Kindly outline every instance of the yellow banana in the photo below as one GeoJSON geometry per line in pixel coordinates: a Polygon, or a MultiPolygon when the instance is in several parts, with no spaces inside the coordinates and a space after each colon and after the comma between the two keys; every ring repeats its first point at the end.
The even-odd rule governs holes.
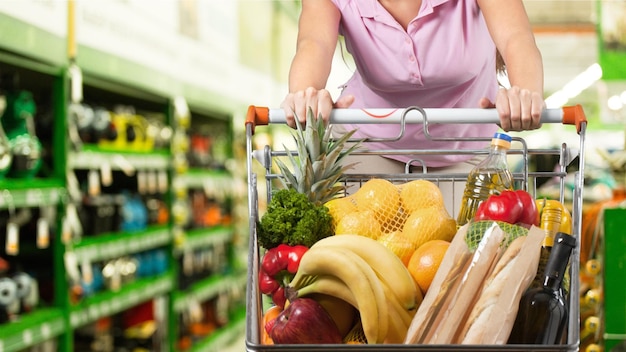
{"type": "MultiPolygon", "coordinates": [[[[408,329],[416,310],[408,311],[403,308],[392,293],[389,287],[383,286],[388,307],[389,328],[385,340],[386,343],[402,343],[406,336],[408,329]]],[[[335,276],[327,275],[318,275],[312,283],[298,290],[298,297],[309,296],[315,294],[324,294],[332,296],[345,301],[354,307],[358,309],[357,301],[347,285],[335,276]]]]}
{"type": "Polygon", "coordinates": [[[354,297],[360,314],[364,332],[369,343],[383,343],[388,331],[388,311],[383,286],[373,270],[362,258],[350,251],[332,247],[322,248],[311,248],[302,256],[298,270],[290,285],[297,290],[304,289],[298,285],[308,281],[306,277],[327,275],[335,276],[347,286],[354,297]]]}
{"type": "Polygon", "coordinates": [[[421,302],[422,298],[421,292],[417,287],[411,275],[400,259],[391,251],[381,243],[371,238],[365,236],[344,234],[327,237],[315,243],[311,248],[320,247],[336,247],[351,250],[365,260],[373,269],[382,282],[388,286],[393,288],[393,292],[402,306],[407,310],[416,309],[421,302]]]}
{"type": "Polygon", "coordinates": [[[417,310],[417,308],[411,310],[407,310],[398,302],[397,298],[393,293],[391,288],[385,285],[383,287],[387,301],[388,306],[394,310],[389,313],[395,313],[395,318],[401,319],[404,324],[408,327],[411,323],[413,317],[417,310]]]}
{"type": "Polygon", "coordinates": [[[330,275],[318,275],[312,283],[303,287],[298,290],[298,297],[302,297],[317,293],[334,296],[347,302],[354,307],[358,309],[358,304],[355,297],[345,282],[341,281],[338,277],[330,275]]]}
{"type": "Polygon", "coordinates": [[[388,316],[389,320],[389,327],[385,343],[390,344],[399,344],[403,343],[406,337],[408,330],[408,325],[403,320],[400,316],[402,313],[397,311],[395,306],[390,304],[388,316]]]}

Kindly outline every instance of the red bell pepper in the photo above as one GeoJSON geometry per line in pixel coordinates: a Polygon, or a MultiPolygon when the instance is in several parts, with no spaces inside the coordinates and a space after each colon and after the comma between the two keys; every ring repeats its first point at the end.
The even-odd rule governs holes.
{"type": "Polygon", "coordinates": [[[517,224],[538,225],[539,219],[536,205],[531,195],[527,192],[523,190],[506,190],[497,195],[492,195],[486,200],[481,203],[478,208],[475,215],[475,220],[486,220],[501,221],[513,224],[517,224]]]}
{"type": "Polygon", "coordinates": [[[527,192],[523,190],[516,190],[515,192],[521,200],[522,204],[522,213],[519,218],[517,222],[523,224],[539,226],[540,219],[538,209],[535,201],[533,197],[527,192]]]}
{"type": "Polygon", "coordinates": [[[286,300],[284,287],[289,283],[297,271],[302,256],[308,249],[308,247],[301,245],[290,246],[285,244],[280,244],[279,246],[269,249],[263,257],[259,272],[259,288],[262,293],[271,296],[274,303],[283,308],[286,300]]]}

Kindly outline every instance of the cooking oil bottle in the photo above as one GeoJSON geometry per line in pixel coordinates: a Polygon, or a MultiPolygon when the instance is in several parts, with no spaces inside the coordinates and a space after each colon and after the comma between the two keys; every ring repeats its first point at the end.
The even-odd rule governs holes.
{"type": "Polygon", "coordinates": [[[491,141],[490,152],[486,158],[470,171],[465,188],[461,205],[457,220],[457,226],[461,226],[469,222],[474,216],[479,204],[493,194],[498,194],[504,190],[513,190],[513,177],[507,166],[506,154],[511,145],[511,137],[503,133],[495,133],[491,141]]]}

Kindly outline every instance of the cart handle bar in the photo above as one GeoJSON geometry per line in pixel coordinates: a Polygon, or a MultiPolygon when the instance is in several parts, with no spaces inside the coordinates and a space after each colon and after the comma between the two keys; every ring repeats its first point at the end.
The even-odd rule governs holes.
{"type": "MultiPolygon", "coordinates": [[[[332,109],[329,122],[336,124],[396,124],[401,123],[406,112],[406,123],[423,123],[423,116],[419,109],[412,109],[408,111],[402,108],[391,109],[386,107],[376,109],[332,109]]],[[[428,123],[499,123],[499,117],[496,109],[464,108],[427,108],[422,110],[426,113],[428,123]]],[[[576,105],[559,108],[544,109],[540,122],[545,123],[561,123],[565,125],[575,125],[579,134],[581,130],[581,124],[587,121],[581,105],[576,105]]],[[[286,123],[286,117],[283,109],[273,109],[251,105],[248,109],[246,119],[246,125],[251,124],[253,132],[256,125],[264,125],[280,123],[286,123]]]]}

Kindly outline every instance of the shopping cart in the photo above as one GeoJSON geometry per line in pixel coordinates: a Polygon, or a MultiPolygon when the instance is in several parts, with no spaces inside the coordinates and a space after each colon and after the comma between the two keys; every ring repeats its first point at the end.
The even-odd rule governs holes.
{"type": "MultiPolygon", "coordinates": [[[[558,345],[406,345],[400,344],[358,345],[264,345],[260,343],[264,300],[259,290],[258,273],[261,255],[256,236],[256,227],[259,216],[259,182],[263,182],[253,170],[260,168],[253,163],[258,161],[264,170],[265,190],[268,200],[278,175],[273,167],[275,158],[287,155],[285,150],[273,150],[268,146],[255,151],[253,140],[255,129],[258,125],[283,124],[287,121],[282,110],[250,106],[246,118],[247,158],[250,232],[247,298],[247,318],[246,347],[248,351],[268,352],[273,351],[341,351],[346,350],[401,351],[577,351],[579,347],[580,324],[579,313],[579,249],[575,249],[571,256],[569,298],[569,318],[566,343],[558,345]]],[[[571,201],[573,236],[580,239],[586,121],[582,107],[577,105],[558,109],[548,109],[544,111],[540,122],[570,125],[574,125],[579,136],[579,148],[570,148],[564,143],[557,149],[529,149],[523,138],[515,137],[513,146],[507,154],[519,156],[521,162],[521,168],[513,172],[514,179],[532,194],[536,194],[538,180],[557,180],[560,202],[571,201]],[[529,159],[533,156],[548,155],[559,159],[557,168],[547,171],[529,171],[529,159]],[[573,165],[574,187],[566,186],[568,168],[576,159],[579,165],[573,165]]],[[[428,125],[452,123],[485,124],[499,122],[496,110],[476,109],[423,109],[416,106],[404,109],[334,109],[329,120],[333,124],[398,124],[401,136],[407,124],[422,123],[425,134],[436,140],[429,132],[428,125]]],[[[384,178],[392,182],[400,183],[418,179],[426,179],[440,185],[451,182],[461,182],[467,179],[467,173],[444,174],[431,172],[425,167],[418,167],[416,172],[409,161],[404,172],[397,174],[345,173],[343,182],[358,185],[374,177],[384,178]]],[[[372,155],[411,154],[418,160],[421,155],[446,154],[486,154],[488,149],[470,150],[360,150],[354,154],[372,155]]],[[[491,135],[484,138],[472,138],[467,140],[489,142],[491,135]]],[[[364,147],[370,141],[364,140],[364,147]]]]}

